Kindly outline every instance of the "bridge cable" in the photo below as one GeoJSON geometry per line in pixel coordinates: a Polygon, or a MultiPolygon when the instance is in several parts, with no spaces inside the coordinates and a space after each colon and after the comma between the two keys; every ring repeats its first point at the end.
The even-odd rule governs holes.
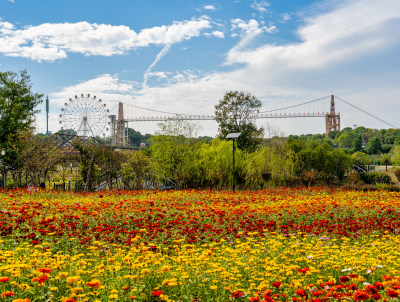
{"type": "Polygon", "coordinates": [[[143,107],[142,107],[135,105],[124,103],[125,104],[129,106],[141,109],[150,111],[160,113],[162,113],[174,115],[184,115],[188,116],[191,114],[188,114],[176,113],[163,111],[151,109],[143,107]]]}
{"type": "Polygon", "coordinates": [[[340,98],[335,95],[335,98],[345,103],[350,106],[351,106],[368,115],[388,125],[396,129],[399,129],[396,126],[389,123],[374,115],[348,102],[340,98]]]}
{"type": "Polygon", "coordinates": [[[286,107],[282,108],[276,109],[266,111],[258,112],[260,113],[264,113],[278,111],[292,108],[301,106],[307,104],[319,101],[330,97],[331,96],[327,96],[323,97],[306,102],[299,104],[286,107]]]}

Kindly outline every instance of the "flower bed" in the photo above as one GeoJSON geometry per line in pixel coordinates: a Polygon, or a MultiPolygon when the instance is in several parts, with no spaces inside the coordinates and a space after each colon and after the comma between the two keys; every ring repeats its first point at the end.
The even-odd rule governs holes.
{"type": "Polygon", "coordinates": [[[6,301],[230,301],[272,301],[385,300],[397,300],[400,287],[399,258],[400,194],[385,192],[356,192],[323,188],[305,189],[281,189],[264,191],[231,193],[215,191],[117,191],[98,194],[74,194],[66,192],[44,192],[9,191],[0,193],[0,249],[0,283],[2,299],[6,301]]]}

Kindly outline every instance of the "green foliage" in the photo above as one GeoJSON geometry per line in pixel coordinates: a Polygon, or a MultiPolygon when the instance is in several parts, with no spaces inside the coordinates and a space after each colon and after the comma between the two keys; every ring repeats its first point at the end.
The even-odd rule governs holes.
{"type": "MultiPolygon", "coordinates": [[[[199,169],[199,179],[203,186],[220,188],[229,188],[232,183],[232,163],[233,161],[232,142],[218,139],[214,139],[211,144],[202,144],[198,151],[198,162],[193,164],[199,169]]],[[[235,164],[236,175],[240,180],[243,176],[244,158],[244,153],[238,148],[235,153],[235,164]]]]}
{"type": "Polygon", "coordinates": [[[307,182],[309,182],[309,176],[306,177],[306,172],[312,171],[316,180],[320,180],[326,183],[339,182],[343,180],[345,174],[349,169],[351,165],[351,158],[342,150],[334,149],[329,143],[319,144],[313,141],[309,142],[290,140],[288,142],[290,148],[297,154],[297,164],[295,170],[295,174],[307,178],[307,182]]]}
{"type": "Polygon", "coordinates": [[[33,129],[34,116],[39,110],[35,109],[42,101],[42,94],[36,94],[31,91],[31,87],[30,78],[25,69],[18,74],[13,72],[0,72],[0,149],[6,149],[9,151],[5,160],[8,165],[12,165],[16,164],[17,155],[22,147],[18,142],[22,134],[33,129]]]}
{"type": "Polygon", "coordinates": [[[396,168],[398,169],[394,170],[394,173],[398,180],[399,182],[400,180],[400,168],[396,168]]]}
{"type": "Polygon", "coordinates": [[[131,128],[127,128],[128,134],[128,140],[130,145],[135,147],[138,148],[139,148],[141,143],[145,143],[148,148],[150,145],[150,139],[152,136],[151,134],[147,134],[143,135],[138,131],[135,131],[135,130],[131,128]]]}
{"type": "Polygon", "coordinates": [[[386,184],[390,184],[391,180],[390,176],[384,173],[380,172],[361,172],[360,175],[361,180],[367,184],[379,184],[377,183],[386,184]]]}
{"type": "Polygon", "coordinates": [[[391,160],[394,165],[399,166],[400,166],[400,146],[395,146],[392,152],[391,160]]]}
{"type": "Polygon", "coordinates": [[[142,189],[146,187],[146,182],[150,182],[156,179],[154,167],[150,157],[141,151],[137,151],[132,153],[129,158],[126,162],[122,164],[121,170],[121,174],[123,178],[123,182],[125,187],[131,189],[142,189]]]}
{"type": "Polygon", "coordinates": [[[391,160],[389,155],[383,155],[381,159],[381,163],[386,166],[386,172],[387,170],[387,166],[391,164],[391,160]]]}
{"type": "Polygon", "coordinates": [[[351,156],[352,160],[353,160],[353,164],[359,166],[364,166],[372,164],[372,162],[368,155],[366,153],[358,151],[358,152],[353,153],[351,156]]]}
{"type": "Polygon", "coordinates": [[[264,188],[267,184],[274,185],[284,185],[286,180],[294,176],[296,156],[294,151],[285,143],[285,140],[279,139],[272,139],[266,144],[260,147],[254,152],[246,155],[244,171],[246,183],[251,187],[259,189],[264,188]]]}
{"type": "MultiPolygon", "coordinates": [[[[338,137],[337,141],[339,145],[340,148],[344,148],[351,149],[353,146],[353,141],[357,140],[357,139],[361,140],[357,134],[351,131],[348,131],[343,133],[338,137]]],[[[361,148],[361,143],[360,145],[360,150],[361,148]]],[[[354,143],[357,144],[357,143],[358,142],[354,143]]],[[[357,151],[359,151],[358,149],[357,151]]]]}
{"type": "Polygon", "coordinates": [[[34,120],[34,115],[39,111],[34,108],[41,103],[42,94],[35,94],[31,92],[30,78],[25,69],[18,74],[13,72],[0,72],[0,130],[0,144],[3,144],[17,137],[18,133],[32,129],[32,124],[34,120]]]}
{"type": "Polygon", "coordinates": [[[263,129],[256,127],[254,115],[258,112],[262,105],[261,101],[251,94],[237,91],[228,91],[215,107],[215,112],[216,120],[219,126],[220,137],[225,138],[230,133],[235,133],[240,132],[241,134],[237,141],[239,148],[245,150],[254,150],[255,146],[262,141],[263,129]]]}
{"type": "Polygon", "coordinates": [[[369,154],[377,154],[381,152],[382,152],[382,145],[380,139],[377,137],[372,137],[368,142],[365,148],[365,152],[369,154]]]}
{"type": "Polygon", "coordinates": [[[176,182],[178,189],[187,186],[188,175],[191,173],[191,166],[194,161],[196,145],[194,138],[197,128],[195,124],[182,120],[159,123],[160,129],[157,134],[157,135],[151,138],[152,144],[150,150],[157,174],[163,179],[176,182]]]}

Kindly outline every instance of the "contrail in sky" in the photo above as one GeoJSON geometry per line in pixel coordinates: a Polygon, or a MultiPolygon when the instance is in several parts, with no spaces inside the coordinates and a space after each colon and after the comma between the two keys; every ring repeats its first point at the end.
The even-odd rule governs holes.
{"type": "Polygon", "coordinates": [[[147,87],[148,76],[151,70],[160,60],[164,55],[166,55],[170,48],[171,48],[171,44],[168,44],[164,46],[164,47],[157,55],[154,61],[149,65],[144,74],[143,79],[143,89],[147,88],[148,86],[147,87]]]}

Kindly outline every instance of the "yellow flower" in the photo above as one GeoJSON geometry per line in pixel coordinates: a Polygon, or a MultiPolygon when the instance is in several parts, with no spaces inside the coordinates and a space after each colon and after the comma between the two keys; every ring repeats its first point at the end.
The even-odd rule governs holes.
{"type": "Polygon", "coordinates": [[[68,273],[66,272],[60,272],[57,277],[59,279],[66,279],[68,275],[68,273]]]}
{"type": "Polygon", "coordinates": [[[211,291],[212,290],[215,290],[219,287],[217,286],[210,286],[211,291]]]}
{"type": "Polygon", "coordinates": [[[67,283],[72,284],[76,283],[81,278],[78,276],[74,276],[72,277],[68,277],[67,279],[67,283]]]}

